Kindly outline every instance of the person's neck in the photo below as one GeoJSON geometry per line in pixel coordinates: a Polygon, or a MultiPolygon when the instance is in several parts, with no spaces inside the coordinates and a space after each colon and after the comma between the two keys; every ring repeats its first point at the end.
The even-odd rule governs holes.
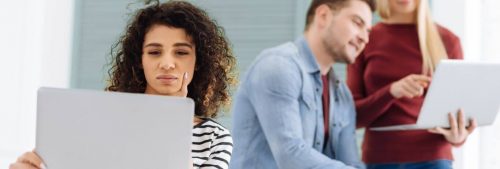
{"type": "Polygon", "coordinates": [[[414,14],[394,14],[389,18],[383,21],[389,24],[412,24],[416,23],[416,15],[414,14]]]}
{"type": "Polygon", "coordinates": [[[193,124],[194,126],[198,124],[203,121],[201,118],[195,116],[193,119],[193,124]]]}
{"type": "Polygon", "coordinates": [[[329,55],[323,43],[322,43],[320,38],[314,38],[319,36],[313,34],[313,33],[309,31],[304,32],[304,36],[310,48],[312,53],[315,58],[317,63],[319,66],[321,75],[327,75],[335,61],[332,56],[329,55]]]}

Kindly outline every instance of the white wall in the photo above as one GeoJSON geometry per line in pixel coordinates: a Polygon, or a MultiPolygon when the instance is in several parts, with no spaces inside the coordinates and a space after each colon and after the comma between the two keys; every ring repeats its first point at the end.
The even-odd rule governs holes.
{"type": "Polygon", "coordinates": [[[0,7],[0,19],[3,23],[0,27],[0,49],[1,53],[0,72],[1,81],[0,86],[0,168],[8,168],[8,164],[14,161],[22,152],[31,150],[35,146],[36,91],[39,86],[68,87],[69,83],[73,18],[73,0],[17,0],[15,1],[2,1],[0,7]]]}
{"type": "MultiPolygon", "coordinates": [[[[500,38],[500,32],[497,30],[500,30],[500,12],[497,7],[500,7],[500,1],[496,0],[481,0],[480,4],[482,5],[481,12],[482,16],[481,21],[483,25],[480,31],[482,34],[481,52],[482,51],[481,59],[489,61],[500,62],[500,49],[498,46],[498,41],[500,38]]],[[[485,127],[480,129],[480,135],[479,139],[480,141],[479,148],[480,156],[479,161],[479,165],[481,169],[487,169],[500,168],[500,157],[499,153],[500,149],[500,135],[498,134],[500,130],[500,115],[497,115],[496,121],[493,126],[485,127]]]]}

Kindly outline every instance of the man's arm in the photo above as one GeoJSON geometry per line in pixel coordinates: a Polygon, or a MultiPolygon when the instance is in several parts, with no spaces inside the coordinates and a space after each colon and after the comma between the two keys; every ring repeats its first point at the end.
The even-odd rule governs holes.
{"type": "MultiPolygon", "coordinates": [[[[345,126],[341,126],[343,127],[339,135],[338,142],[337,144],[340,144],[336,153],[337,153],[339,159],[347,164],[347,165],[354,166],[357,168],[365,168],[364,164],[361,160],[358,151],[356,132],[356,113],[355,109],[354,104],[351,97],[345,97],[351,99],[351,104],[349,109],[347,113],[348,118],[348,122],[345,126]]],[[[345,91],[348,91],[346,86],[344,85],[345,91]]]]}

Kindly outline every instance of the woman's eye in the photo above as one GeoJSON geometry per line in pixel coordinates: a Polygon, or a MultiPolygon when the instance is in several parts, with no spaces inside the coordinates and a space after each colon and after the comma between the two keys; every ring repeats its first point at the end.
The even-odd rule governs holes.
{"type": "Polygon", "coordinates": [[[177,51],[176,54],[181,56],[186,55],[190,54],[188,53],[190,52],[181,51],[177,51]]]}
{"type": "Polygon", "coordinates": [[[161,52],[159,51],[149,51],[148,54],[151,55],[155,55],[156,56],[161,54],[161,52]]]}

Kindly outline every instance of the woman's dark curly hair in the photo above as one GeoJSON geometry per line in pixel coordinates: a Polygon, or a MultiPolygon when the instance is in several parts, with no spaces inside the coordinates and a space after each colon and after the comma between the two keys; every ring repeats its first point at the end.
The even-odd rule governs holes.
{"type": "Polygon", "coordinates": [[[213,20],[211,20],[207,13],[187,2],[179,1],[171,1],[164,3],[160,3],[156,0],[154,4],[138,11],[132,21],[128,24],[126,32],[112,48],[111,54],[112,58],[111,68],[108,72],[110,79],[110,83],[106,88],[107,91],[112,91],[138,93],[144,93],[147,84],[142,66],[142,48],[144,41],[145,35],[153,25],[162,25],[184,29],[188,35],[192,38],[196,48],[196,58],[195,69],[191,83],[188,86],[188,97],[193,99],[195,103],[195,115],[199,117],[215,117],[221,107],[227,107],[230,103],[230,89],[236,82],[236,73],[233,72],[235,65],[235,58],[225,37],[223,29],[213,20]]]}

